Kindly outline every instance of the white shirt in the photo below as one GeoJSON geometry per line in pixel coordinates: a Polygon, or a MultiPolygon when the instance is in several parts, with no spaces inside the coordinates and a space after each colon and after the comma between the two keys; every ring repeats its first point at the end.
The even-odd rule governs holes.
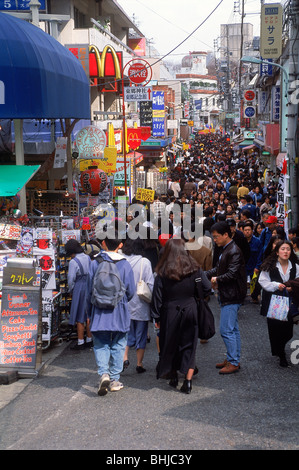
{"type": "MultiPolygon", "coordinates": [[[[278,286],[282,283],[274,281],[270,281],[270,276],[269,272],[263,271],[261,271],[258,282],[259,282],[263,289],[269,292],[273,292],[277,290],[278,290],[278,286]]],[[[283,282],[287,282],[289,280],[291,267],[292,267],[292,263],[288,260],[288,267],[286,273],[283,272],[281,264],[277,261],[276,266],[278,269],[280,274],[283,281],[283,282]]],[[[296,266],[296,278],[299,277],[299,266],[297,263],[296,266]]]]}

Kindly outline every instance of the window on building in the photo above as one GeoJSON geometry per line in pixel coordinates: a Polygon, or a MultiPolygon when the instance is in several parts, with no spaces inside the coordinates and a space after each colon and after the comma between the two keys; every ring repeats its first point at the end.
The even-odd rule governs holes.
{"type": "Polygon", "coordinates": [[[85,28],[86,26],[86,15],[85,15],[81,12],[80,12],[78,8],[74,7],[74,24],[75,28],[85,28]]]}

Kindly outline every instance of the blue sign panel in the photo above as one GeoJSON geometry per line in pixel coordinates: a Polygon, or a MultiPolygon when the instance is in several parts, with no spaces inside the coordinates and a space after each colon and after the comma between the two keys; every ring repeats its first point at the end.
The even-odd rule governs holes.
{"type": "Polygon", "coordinates": [[[165,113],[164,102],[164,92],[158,91],[153,91],[152,106],[153,117],[152,122],[152,135],[155,136],[164,136],[165,134],[165,121],[164,117],[165,113]]]}
{"type": "Polygon", "coordinates": [[[202,99],[197,99],[199,100],[194,100],[194,105],[196,110],[201,110],[202,108],[202,99]]]}
{"type": "MultiPolygon", "coordinates": [[[[30,0],[0,0],[0,10],[5,11],[25,11],[30,10],[30,5],[29,7],[30,0]]],[[[46,0],[39,0],[39,1],[41,5],[40,10],[46,10],[46,0]]]]}
{"type": "Polygon", "coordinates": [[[245,108],[244,113],[245,117],[249,118],[254,116],[255,114],[255,108],[251,106],[249,106],[245,108]]]}
{"type": "MultiPolygon", "coordinates": [[[[272,64],[267,64],[269,63],[262,62],[260,65],[260,76],[265,76],[263,75],[271,76],[273,75],[272,66],[272,64]]],[[[267,59],[266,58],[267,62],[273,62],[273,59],[267,59]]],[[[261,56],[261,60],[263,60],[262,58],[261,56]]]]}

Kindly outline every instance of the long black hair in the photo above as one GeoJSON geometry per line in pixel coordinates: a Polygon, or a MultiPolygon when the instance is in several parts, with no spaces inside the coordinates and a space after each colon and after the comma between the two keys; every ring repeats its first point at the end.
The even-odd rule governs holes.
{"type": "Polygon", "coordinates": [[[287,244],[291,249],[291,254],[289,259],[292,264],[299,264],[298,259],[294,251],[293,246],[288,240],[279,240],[275,247],[270,254],[264,261],[261,266],[261,271],[269,271],[275,268],[277,260],[278,260],[278,252],[281,246],[285,244],[287,244]]]}

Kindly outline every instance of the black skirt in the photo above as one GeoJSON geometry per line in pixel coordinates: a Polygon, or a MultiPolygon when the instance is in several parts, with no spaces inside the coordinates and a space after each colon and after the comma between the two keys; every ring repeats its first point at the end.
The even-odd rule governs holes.
{"type": "Polygon", "coordinates": [[[287,320],[289,321],[282,321],[274,319],[267,318],[268,329],[271,351],[273,356],[283,357],[285,353],[285,347],[286,343],[292,339],[293,335],[293,321],[287,320]]]}

